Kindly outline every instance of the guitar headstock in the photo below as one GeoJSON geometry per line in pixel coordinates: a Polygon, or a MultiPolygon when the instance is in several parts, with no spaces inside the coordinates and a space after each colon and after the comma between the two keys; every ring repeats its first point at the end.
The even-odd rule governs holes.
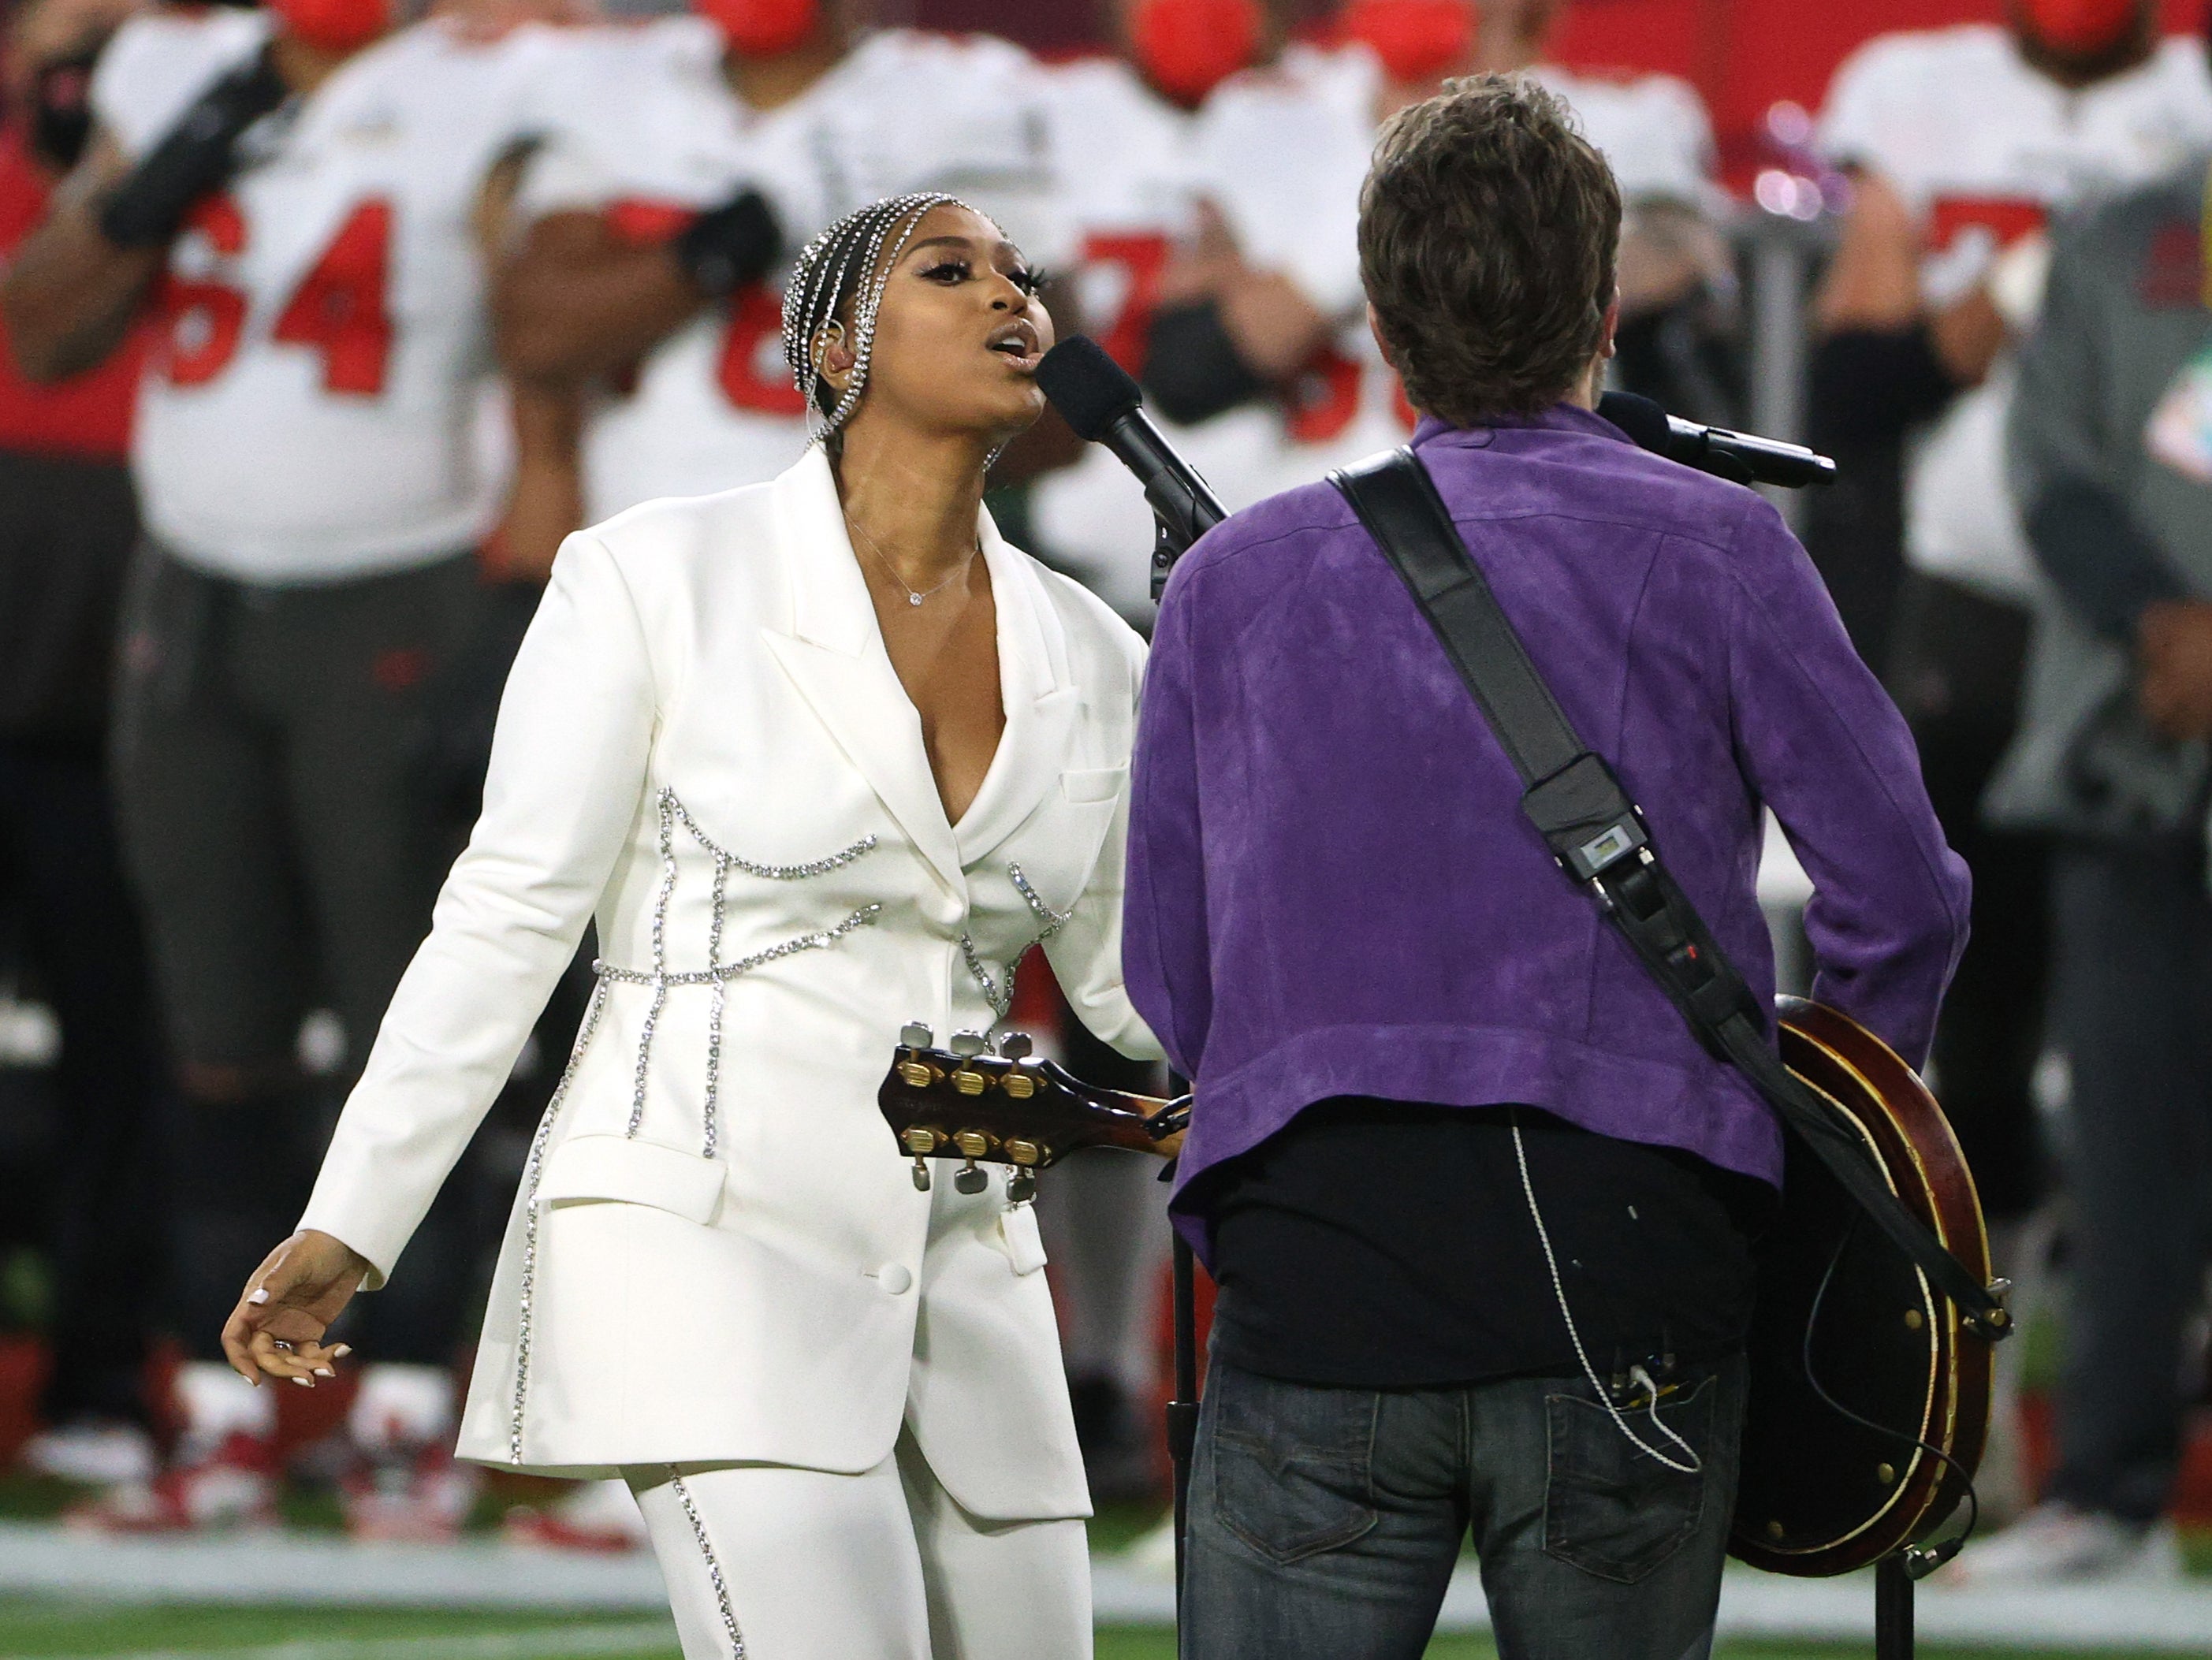
{"type": "Polygon", "coordinates": [[[981,1192],[986,1180],[980,1164],[1005,1164],[1017,1168],[1012,1196],[1019,1201],[1034,1192],[1035,1172],[1084,1147],[1107,1146],[1150,1152],[1181,1124],[1162,1111],[1172,1104],[1159,1098],[1103,1089],[1083,1083],[1055,1063],[1036,1056],[1024,1034],[1007,1033],[994,1053],[986,1036],[976,1032],[957,1032],[943,1049],[926,1025],[908,1025],[878,1093],[878,1104],[903,1155],[913,1158],[917,1188],[929,1188],[928,1158],[963,1159],[954,1184],[963,1193],[981,1192]]]}

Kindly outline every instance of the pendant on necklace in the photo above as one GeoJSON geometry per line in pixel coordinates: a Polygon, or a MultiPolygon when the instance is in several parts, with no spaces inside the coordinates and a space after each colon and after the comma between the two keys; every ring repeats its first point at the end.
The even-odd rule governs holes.
{"type": "Polygon", "coordinates": [[[922,605],[925,596],[920,593],[909,593],[909,603],[911,606],[918,607],[922,605]]]}

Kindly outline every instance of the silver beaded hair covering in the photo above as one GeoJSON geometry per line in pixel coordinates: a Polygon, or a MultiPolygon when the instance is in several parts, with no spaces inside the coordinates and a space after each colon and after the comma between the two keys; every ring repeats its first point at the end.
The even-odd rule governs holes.
{"type": "Polygon", "coordinates": [[[968,205],[942,192],[919,192],[884,198],[845,216],[808,243],[797,258],[783,301],[782,341],[785,356],[805,404],[812,442],[824,442],[848,420],[862,396],[868,376],[877,319],[893,265],[923,216],[938,205],[968,205]],[[848,333],[856,360],[847,388],[830,412],[823,412],[818,395],[823,383],[820,337],[848,295],[855,301],[848,333]]]}

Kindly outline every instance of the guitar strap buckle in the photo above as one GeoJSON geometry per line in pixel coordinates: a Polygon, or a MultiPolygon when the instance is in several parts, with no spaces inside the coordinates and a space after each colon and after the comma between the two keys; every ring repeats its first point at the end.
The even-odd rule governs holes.
{"type": "Polygon", "coordinates": [[[1650,837],[1640,815],[1608,763],[1594,751],[1584,751],[1556,771],[1528,786],[1521,800],[1523,812],[1541,834],[1557,861],[1577,881],[1593,884],[1601,875],[1648,847],[1650,837]]]}

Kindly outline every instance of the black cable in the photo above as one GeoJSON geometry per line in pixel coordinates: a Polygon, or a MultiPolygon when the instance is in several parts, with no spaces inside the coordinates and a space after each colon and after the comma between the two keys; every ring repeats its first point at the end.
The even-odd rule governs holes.
{"type": "Polygon", "coordinates": [[[1857,1426],[1929,1454],[1957,1473],[1965,1483],[1968,1519],[1957,1536],[1940,1545],[1915,1544],[1908,1548],[1906,1568],[1915,1579],[1924,1577],[1955,1557],[1979,1525],[1980,1505],[1974,1475],[1950,1453],[1915,1435],[1875,1421],[1846,1406],[1834,1397],[1817,1377],[1813,1367],[1813,1341],[1820,1311],[1844,1257],[1855,1237],[1862,1219],[1856,1213],[1850,1218],[1820,1283],[1808,1311],[1801,1350],[1801,1368],[1815,1396],[1828,1408],[1857,1426]]]}

